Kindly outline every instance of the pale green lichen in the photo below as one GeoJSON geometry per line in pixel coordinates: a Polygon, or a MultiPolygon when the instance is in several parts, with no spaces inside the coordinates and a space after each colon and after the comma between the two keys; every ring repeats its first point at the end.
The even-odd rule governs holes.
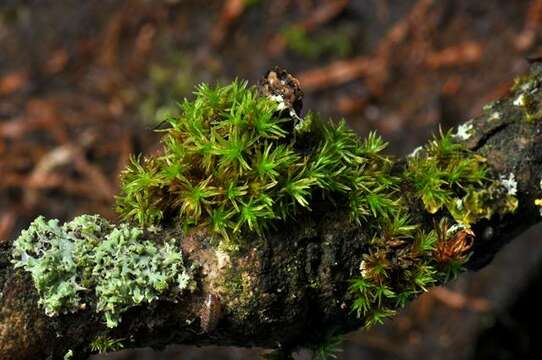
{"type": "Polygon", "coordinates": [[[188,270],[183,263],[182,255],[174,239],[169,239],[161,244],[145,239],[143,230],[126,224],[112,225],[99,216],[82,215],[60,226],[58,220],[46,220],[39,216],[19,237],[13,244],[13,262],[16,268],[22,268],[30,273],[40,298],[39,301],[48,316],[77,311],[90,306],[98,312],[103,314],[108,327],[115,327],[121,319],[122,313],[134,306],[151,302],[161,297],[174,298],[183,290],[189,288],[191,278],[188,270]]]}

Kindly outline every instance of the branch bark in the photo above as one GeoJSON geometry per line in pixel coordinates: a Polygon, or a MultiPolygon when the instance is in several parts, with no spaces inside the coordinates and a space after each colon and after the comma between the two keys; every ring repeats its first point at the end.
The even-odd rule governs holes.
{"type": "MultiPolygon", "coordinates": [[[[30,276],[22,270],[13,269],[10,262],[11,247],[5,243],[0,251],[0,359],[62,358],[70,349],[76,358],[85,358],[89,353],[88,344],[99,334],[124,339],[124,347],[150,346],[156,348],[175,343],[205,345],[209,344],[291,348],[319,338],[330,329],[345,333],[363,325],[350,310],[347,293],[349,278],[358,274],[361,257],[367,250],[368,235],[363,227],[350,223],[347,214],[334,211],[327,213],[313,213],[286,224],[266,237],[252,239],[253,248],[242,256],[235,256],[220,252],[206,244],[208,235],[204,230],[195,230],[184,237],[175,229],[164,229],[160,236],[181,238],[183,254],[188,263],[198,264],[197,290],[181,298],[179,302],[156,301],[150,306],[133,308],[123,315],[123,321],[116,329],[107,329],[99,316],[90,309],[51,318],[46,316],[37,303],[38,299],[30,276]],[[228,278],[230,286],[226,304],[220,292],[218,282],[228,278]]],[[[542,121],[527,121],[516,96],[502,99],[484,109],[484,114],[472,120],[471,136],[465,141],[467,147],[486,158],[490,168],[496,174],[514,174],[517,184],[518,210],[513,214],[481,221],[473,226],[475,239],[472,256],[466,266],[471,270],[477,270],[488,264],[499,250],[516,236],[542,219],[540,211],[534,201],[541,196],[542,156],[542,121]]],[[[542,81],[542,64],[532,64],[531,77],[542,81]]],[[[410,212],[429,222],[429,214],[413,205],[410,212]]],[[[532,92],[542,91],[537,87],[532,92]]]]}

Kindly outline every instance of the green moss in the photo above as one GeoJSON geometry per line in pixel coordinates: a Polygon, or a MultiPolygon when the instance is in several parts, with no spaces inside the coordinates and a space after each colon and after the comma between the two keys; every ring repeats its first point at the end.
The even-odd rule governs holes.
{"type": "Polygon", "coordinates": [[[382,215],[375,218],[381,223],[374,230],[374,236],[360,266],[361,276],[353,279],[350,286],[350,293],[353,299],[353,311],[365,319],[366,326],[382,323],[384,319],[395,314],[395,310],[432,286],[446,281],[458,274],[468,259],[473,236],[469,226],[481,219],[513,212],[518,207],[515,192],[505,186],[502,179],[492,179],[483,158],[467,150],[465,146],[455,141],[451,133],[441,134],[408,157],[406,168],[400,178],[401,189],[412,189],[399,198],[394,192],[387,201],[397,205],[389,209],[388,219],[382,215]],[[434,224],[416,223],[403,212],[411,206],[419,201],[429,214],[435,214],[434,224]],[[447,227],[450,219],[456,224],[451,227],[447,227]]]}
{"type": "Polygon", "coordinates": [[[343,334],[339,334],[334,331],[328,331],[322,338],[319,343],[311,347],[312,353],[312,360],[327,360],[336,359],[338,354],[343,351],[341,347],[344,340],[343,334]]]}
{"type": "Polygon", "coordinates": [[[103,354],[105,353],[118,351],[123,350],[124,346],[122,342],[125,339],[113,339],[109,337],[105,336],[98,336],[90,343],[89,348],[90,350],[99,354],[103,354]]]}
{"type": "Polygon", "coordinates": [[[404,178],[413,185],[415,194],[422,202],[429,213],[434,214],[445,208],[456,222],[467,225],[472,224],[483,218],[489,219],[495,213],[503,214],[514,211],[517,206],[517,200],[513,194],[508,194],[500,182],[496,180],[492,180],[485,165],[485,159],[469,151],[462,145],[454,140],[450,132],[436,137],[413,155],[409,156],[404,178]]]}
{"type": "Polygon", "coordinates": [[[392,162],[379,154],[387,145],[373,133],[363,142],[342,122],[336,125],[324,124],[313,114],[300,126],[296,136],[292,133],[293,121],[278,110],[277,103],[259,95],[256,90],[238,81],[230,85],[211,88],[206,85],[199,85],[194,102],[185,101],[182,106],[182,116],[169,118],[170,128],[165,131],[163,139],[164,150],[161,156],[143,159],[134,158],[122,177],[121,192],[117,199],[117,208],[122,217],[146,226],[159,223],[177,223],[185,229],[203,224],[226,241],[235,237],[237,242],[243,232],[261,233],[277,222],[311,209],[312,197],[317,196],[327,199],[331,206],[333,200],[348,203],[351,210],[352,218],[358,221],[368,216],[384,215],[391,203],[386,195],[395,183],[388,175],[392,162]]]}
{"type": "Polygon", "coordinates": [[[121,314],[133,306],[151,302],[161,297],[175,297],[190,285],[190,276],[183,263],[183,259],[174,239],[167,240],[162,245],[146,239],[142,230],[125,224],[112,225],[99,216],[82,215],[61,226],[57,220],[46,221],[43,217],[38,217],[20,236],[13,244],[13,263],[30,273],[40,298],[39,302],[49,316],[80,310],[90,306],[98,312],[103,314],[108,327],[115,327],[121,319],[121,314]]]}

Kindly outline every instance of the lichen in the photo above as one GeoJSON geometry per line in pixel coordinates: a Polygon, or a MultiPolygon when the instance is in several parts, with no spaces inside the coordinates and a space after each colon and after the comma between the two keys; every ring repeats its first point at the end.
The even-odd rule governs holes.
{"type": "Polygon", "coordinates": [[[500,175],[499,178],[502,185],[506,190],[508,195],[516,195],[517,193],[517,182],[515,178],[515,174],[514,173],[510,173],[507,178],[505,175],[500,175]]]}
{"type": "Polygon", "coordinates": [[[457,132],[452,136],[457,139],[461,141],[464,141],[469,139],[472,135],[473,125],[471,122],[466,122],[468,123],[463,124],[458,127],[457,132]]]}
{"type": "Polygon", "coordinates": [[[102,313],[108,327],[115,327],[121,320],[122,313],[134,306],[151,302],[161,297],[174,298],[183,290],[189,288],[191,280],[189,270],[185,267],[181,253],[174,239],[168,239],[161,244],[145,239],[143,230],[126,224],[113,225],[97,215],[82,215],[62,225],[56,220],[46,220],[39,216],[19,237],[13,244],[12,260],[16,268],[21,268],[30,273],[40,298],[39,303],[49,316],[81,310],[90,306],[97,312],[102,313]]]}
{"type": "Polygon", "coordinates": [[[489,121],[493,121],[500,120],[502,118],[502,114],[499,112],[493,112],[489,115],[488,120],[489,121]]]}

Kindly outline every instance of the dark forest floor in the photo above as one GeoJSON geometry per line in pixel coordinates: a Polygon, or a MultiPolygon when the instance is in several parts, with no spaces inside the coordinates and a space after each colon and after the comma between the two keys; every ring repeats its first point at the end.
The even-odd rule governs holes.
{"type": "MultiPolygon", "coordinates": [[[[175,100],[190,96],[194,84],[201,82],[227,82],[237,77],[256,82],[272,66],[279,65],[298,75],[305,92],[305,107],[334,118],[344,117],[361,136],[376,128],[389,142],[392,154],[404,155],[441,128],[447,129],[480,113],[482,105],[505,94],[514,76],[527,71],[526,57],[542,55],[542,0],[473,0],[327,0],[212,0],[127,1],[113,0],[54,0],[6,1],[0,2],[0,243],[10,241],[38,214],[65,219],[84,212],[97,212],[114,220],[113,202],[118,186],[118,174],[132,153],[156,152],[158,136],[151,131],[164,115],[175,110],[175,100]]],[[[421,297],[394,320],[372,330],[348,335],[340,359],[507,359],[536,356],[534,344],[541,339],[528,322],[541,314],[527,313],[540,281],[542,249],[536,249],[540,234],[539,227],[507,247],[490,266],[477,274],[468,274],[446,288],[438,288],[421,297]]],[[[161,354],[146,350],[113,354],[110,359],[251,359],[259,350],[216,348],[171,347],[161,354]]]]}

